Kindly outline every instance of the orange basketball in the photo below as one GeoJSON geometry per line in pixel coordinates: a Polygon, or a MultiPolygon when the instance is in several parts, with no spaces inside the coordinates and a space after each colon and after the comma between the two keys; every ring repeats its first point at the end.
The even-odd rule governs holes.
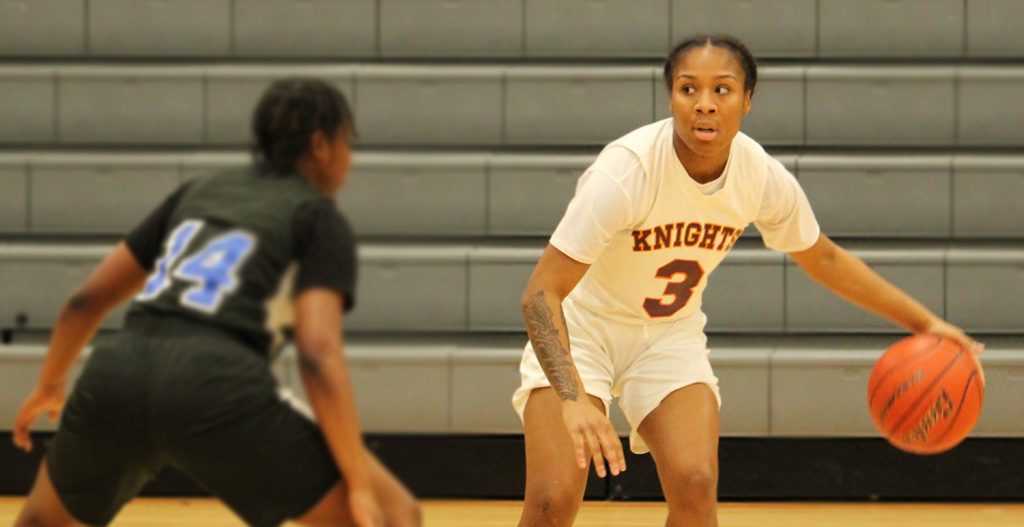
{"type": "Polygon", "coordinates": [[[918,334],[899,341],[888,348],[875,364],[868,383],[868,404],[874,423],[883,436],[898,449],[917,454],[935,454],[951,449],[962,441],[972,430],[980,415],[984,393],[984,382],[980,364],[971,352],[952,340],[933,334],[918,334]]]}

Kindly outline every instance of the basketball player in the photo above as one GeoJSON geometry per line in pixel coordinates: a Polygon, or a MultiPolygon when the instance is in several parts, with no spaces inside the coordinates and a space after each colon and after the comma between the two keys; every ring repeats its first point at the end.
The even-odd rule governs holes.
{"type": "Polygon", "coordinates": [[[580,179],[575,193],[525,289],[521,302],[530,340],[520,366],[522,382],[512,401],[524,422],[527,465],[526,499],[520,526],[571,526],[582,499],[590,457],[600,477],[626,470],[621,444],[606,414],[615,395],[631,426],[630,447],[634,453],[652,452],[669,509],[668,526],[716,526],[719,413],[719,389],[708,360],[701,297],[709,276],[751,222],[757,226],[767,247],[787,253],[811,278],[844,298],[913,332],[930,332],[948,336],[978,352],[981,346],[869,269],[858,259],[822,234],[804,194],[793,176],[749,137],[739,132],[742,118],[749,112],[757,74],[754,58],[742,43],[730,36],[699,36],[682,42],[671,53],[663,67],[672,117],[640,128],[609,144],[580,179]]]}
{"type": "Polygon", "coordinates": [[[37,386],[17,415],[13,442],[30,451],[29,428],[42,411],[55,418],[64,404],[67,372],[107,312],[134,295],[123,329],[112,341],[98,343],[65,406],[58,430],[16,525],[106,524],[164,466],[176,467],[221,499],[249,525],[275,526],[290,519],[306,525],[419,526],[419,509],[412,496],[364,447],[342,344],[342,314],[353,306],[356,258],[352,233],[331,198],[345,181],[351,164],[352,115],[344,96],[331,85],[311,78],[276,81],[263,95],[253,115],[255,166],[193,181],[173,193],[120,243],[63,306],[37,386]],[[280,396],[268,366],[283,342],[281,328],[293,320],[302,378],[319,424],[280,396]]]}

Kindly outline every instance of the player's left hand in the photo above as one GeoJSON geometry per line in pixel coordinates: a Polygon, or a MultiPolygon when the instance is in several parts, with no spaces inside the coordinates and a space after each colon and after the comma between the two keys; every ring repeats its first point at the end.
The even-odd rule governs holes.
{"type": "Polygon", "coordinates": [[[32,451],[32,442],[29,434],[31,427],[42,412],[47,412],[50,420],[55,423],[66,400],[65,390],[63,386],[55,387],[36,386],[38,387],[25,399],[15,419],[13,433],[13,443],[19,448],[27,452],[32,451]]]}
{"type": "Polygon", "coordinates": [[[968,336],[962,329],[943,320],[939,319],[932,323],[924,332],[935,334],[952,339],[960,344],[966,349],[974,353],[975,356],[981,354],[984,349],[984,345],[968,336]]]}
{"type": "Polygon", "coordinates": [[[983,387],[986,381],[984,371],[978,358],[985,348],[983,344],[971,338],[960,328],[940,319],[933,323],[925,332],[935,334],[952,339],[957,342],[966,349],[972,352],[972,358],[975,360],[983,387]]]}

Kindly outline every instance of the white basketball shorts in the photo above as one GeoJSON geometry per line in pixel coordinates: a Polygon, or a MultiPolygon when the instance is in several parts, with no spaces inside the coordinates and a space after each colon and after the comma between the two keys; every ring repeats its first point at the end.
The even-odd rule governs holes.
{"type": "MultiPolygon", "coordinates": [[[[630,425],[630,451],[639,454],[650,452],[637,430],[641,422],[666,396],[683,387],[699,383],[708,384],[721,406],[718,380],[713,373],[708,357],[707,338],[703,331],[706,319],[702,312],[677,321],[630,324],[608,320],[567,299],[563,305],[570,341],[570,352],[587,394],[603,399],[607,413],[613,397],[619,397],[619,405],[630,425]]],[[[512,397],[513,406],[522,420],[529,394],[536,389],[550,386],[531,344],[527,342],[520,366],[521,384],[512,397]]]]}

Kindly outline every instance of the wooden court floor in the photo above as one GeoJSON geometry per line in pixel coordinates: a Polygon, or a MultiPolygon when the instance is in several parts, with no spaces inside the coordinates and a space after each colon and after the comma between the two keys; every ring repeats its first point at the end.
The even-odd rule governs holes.
{"type": "MultiPolygon", "coordinates": [[[[759,503],[725,503],[720,506],[720,527],[1024,527],[1024,504],[907,504],[759,503]]],[[[166,526],[233,527],[243,524],[218,502],[207,499],[139,499],[128,505],[112,525],[116,527],[162,527],[166,526]]],[[[465,527],[516,526],[522,502],[498,501],[443,501],[429,500],[422,502],[426,527],[465,527]]],[[[585,502],[577,519],[575,527],[659,527],[664,525],[666,514],[664,503],[585,502]]],[[[0,498],[0,525],[12,525],[21,501],[18,497],[0,498]]]]}

